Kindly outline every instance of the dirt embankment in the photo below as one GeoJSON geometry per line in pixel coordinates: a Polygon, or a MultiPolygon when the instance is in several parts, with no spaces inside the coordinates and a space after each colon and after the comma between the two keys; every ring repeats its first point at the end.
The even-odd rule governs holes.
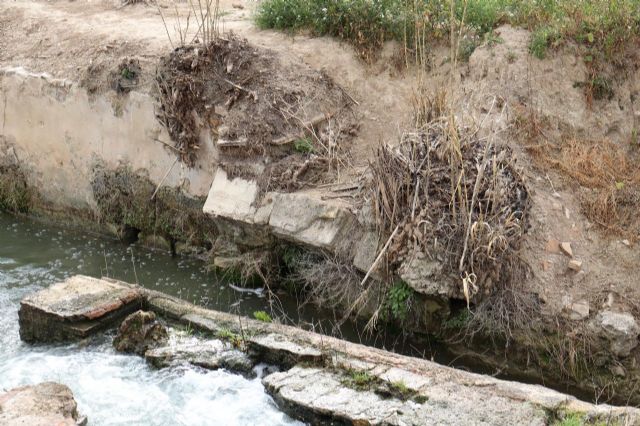
{"type": "MultiPolygon", "coordinates": [[[[422,129],[411,128],[416,81],[412,71],[389,66],[393,45],[374,65],[362,63],[351,49],[333,40],[257,31],[251,24],[249,3],[238,8],[223,0],[224,28],[238,33],[207,47],[194,45],[171,51],[166,32],[175,39],[176,14],[186,19],[187,5],[158,9],[141,4],[119,9],[109,2],[97,2],[83,8],[71,1],[23,1],[1,6],[0,17],[0,66],[20,66],[80,82],[90,95],[110,98],[115,114],[123,114],[122,101],[134,93],[151,93],[160,101],[156,113],[172,142],[170,148],[158,146],[180,160],[188,170],[199,157],[203,130],[216,145],[216,155],[207,158],[205,168],[220,164],[231,176],[261,180],[261,190],[300,191],[340,198],[380,233],[377,249],[398,255],[377,272],[403,277],[402,283],[390,280],[366,303],[367,311],[385,319],[404,321],[411,311],[419,312],[417,293],[454,303],[475,302],[471,309],[453,310],[449,334],[478,340],[481,347],[489,336],[496,344],[495,353],[503,353],[505,344],[516,356],[518,368],[528,368],[618,397],[632,396],[639,373],[640,289],[637,285],[640,190],[637,170],[640,87],[636,61],[630,60],[610,83],[602,97],[585,94],[584,83],[590,78],[586,64],[568,45],[541,61],[528,54],[529,32],[507,26],[495,30],[500,42],[483,44],[456,71],[451,86],[448,50],[436,48],[422,89],[434,99],[445,89],[456,120],[435,115],[422,129]],[[387,162],[403,173],[374,168],[378,205],[369,211],[371,192],[328,194],[325,184],[339,182],[362,187],[360,179],[377,153],[388,153],[387,162]],[[377,151],[380,141],[395,147],[409,141],[407,150],[390,148],[377,151]],[[453,141],[462,142],[458,151],[438,148],[453,141]],[[434,137],[434,122],[448,125],[434,137]],[[444,214],[434,215],[430,209],[435,201],[444,214]],[[518,265],[518,274],[510,274],[504,265],[518,265]]],[[[360,300],[362,272],[349,271],[354,294],[348,300],[360,300]]],[[[159,180],[145,183],[148,193],[159,180]]]]}

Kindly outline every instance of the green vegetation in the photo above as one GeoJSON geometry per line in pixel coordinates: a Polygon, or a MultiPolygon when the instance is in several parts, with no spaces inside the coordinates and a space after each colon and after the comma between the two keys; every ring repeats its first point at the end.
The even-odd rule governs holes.
{"type": "Polygon", "coordinates": [[[406,320],[413,294],[413,290],[403,281],[398,281],[390,288],[387,294],[385,303],[386,309],[391,318],[401,321],[406,320]]]}
{"type": "Polygon", "coordinates": [[[467,309],[462,309],[456,314],[451,317],[444,322],[444,328],[451,330],[460,330],[467,326],[471,318],[471,312],[467,309]]]}
{"type": "Polygon", "coordinates": [[[301,138],[303,139],[299,139],[294,142],[294,148],[296,152],[303,153],[312,153],[314,150],[313,144],[310,138],[301,138]]]}
{"type": "Polygon", "coordinates": [[[16,166],[4,166],[0,164],[0,211],[3,210],[14,213],[28,213],[32,202],[32,191],[28,186],[24,175],[20,169],[16,166]]]}
{"type": "Polygon", "coordinates": [[[222,340],[228,341],[235,347],[239,347],[243,344],[243,339],[237,334],[228,329],[221,329],[216,333],[216,337],[222,340]]]}
{"type": "Polygon", "coordinates": [[[162,236],[173,246],[177,242],[184,242],[193,246],[206,247],[211,245],[216,233],[215,226],[202,211],[203,200],[189,197],[179,189],[164,187],[159,188],[146,177],[136,173],[128,166],[122,165],[112,171],[99,164],[94,167],[91,183],[94,197],[97,203],[100,219],[104,222],[116,225],[123,228],[133,228],[148,236],[162,236]]]}
{"type": "Polygon", "coordinates": [[[578,414],[574,413],[566,416],[561,420],[558,421],[554,423],[553,422],[554,426],[582,426],[585,424],[582,416],[578,414]]]}
{"type": "Polygon", "coordinates": [[[259,321],[267,323],[271,323],[273,321],[272,320],[271,316],[267,313],[263,311],[254,311],[253,314],[254,318],[259,321]]]}
{"type": "Polygon", "coordinates": [[[616,419],[608,419],[604,420],[594,419],[590,419],[582,413],[564,413],[561,418],[549,423],[553,426],[585,426],[589,425],[594,426],[619,426],[620,422],[616,419]]]}
{"type": "MultiPolygon", "coordinates": [[[[598,61],[609,59],[624,50],[626,44],[640,37],[640,0],[568,0],[564,1],[548,0],[535,1],[523,0],[454,0],[454,25],[457,29],[463,21],[466,30],[462,33],[470,34],[479,39],[503,23],[530,29],[533,34],[530,47],[531,53],[539,58],[544,58],[548,49],[559,45],[566,41],[573,41],[585,47],[586,53],[598,61]]],[[[257,9],[256,22],[260,27],[292,31],[303,29],[308,30],[317,35],[330,35],[351,42],[364,59],[371,58],[386,40],[395,40],[413,45],[414,31],[417,27],[430,42],[448,39],[451,22],[450,0],[264,0],[257,9]]],[[[468,43],[465,52],[470,51],[468,43]]]]}
{"type": "Polygon", "coordinates": [[[359,390],[368,390],[375,382],[376,378],[370,374],[366,371],[360,370],[348,370],[347,373],[348,374],[343,384],[349,387],[359,390]]]}

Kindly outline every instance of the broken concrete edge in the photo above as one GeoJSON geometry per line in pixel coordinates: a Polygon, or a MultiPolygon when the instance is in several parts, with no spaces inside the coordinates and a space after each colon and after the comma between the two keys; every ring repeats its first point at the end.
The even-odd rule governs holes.
{"type": "Polygon", "coordinates": [[[289,193],[271,192],[261,195],[257,182],[239,177],[229,178],[225,170],[217,168],[207,199],[203,207],[203,212],[216,219],[226,219],[240,225],[267,229],[270,235],[282,240],[335,255],[344,247],[355,245],[351,263],[363,272],[367,272],[377,254],[378,239],[366,233],[347,204],[337,200],[325,201],[315,194],[304,192],[289,193]]]}
{"type": "Polygon", "coordinates": [[[114,325],[117,321],[140,307],[143,301],[143,294],[139,289],[121,285],[121,284],[85,276],[77,275],[24,298],[21,302],[18,314],[21,339],[28,342],[60,342],[83,338],[114,325]]]}
{"type": "Polygon", "coordinates": [[[402,380],[407,387],[419,395],[426,393],[434,382],[456,382],[462,386],[490,389],[493,394],[515,401],[530,403],[550,413],[583,413],[591,418],[610,418],[623,419],[630,424],[640,424],[640,409],[629,407],[617,407],[606,405],[596,405],[581,401],[574,397],[541,386],[511,382],[443,366],[427,360],[405,356],[315,333],[290,326],[274,323],[266,323],[244,317],[203,308],[156,291],[143,289],[146,308],[159,314],[203,331],[221,337],[223,330],[242,336],[246,340],[248,350],[256,352],[285,367],[291,367],[294,360],[301,355],[301,347],[307,357],[297,358],[298,363],[336,368],[346,371],[365,371],[373,376],[386,381],[402,380]]]}
{"type": "Polygon", "coordinates": [[[45,382],[37,384],[13,388],[0,395],[0,424],[7,425],[26,425],[43,426],[47,425],[74,426],[87,424],[87,418],[78,414],[77,405],[72,392],[66,385],[53,382],[45,382]]]}

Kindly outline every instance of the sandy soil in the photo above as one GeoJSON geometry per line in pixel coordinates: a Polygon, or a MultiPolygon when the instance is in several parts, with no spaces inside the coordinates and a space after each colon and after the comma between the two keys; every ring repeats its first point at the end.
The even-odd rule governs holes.
{"type": "MultiPolygon", "coordinates": [[[[103,76],[125,57],[137,57],[146,75],[152,75],[158,57],[172,48],[166,28],[174,44],[179,40],[177,28],[178,16],[183,27],[189,12],[189,4],[164,2],[160,9],[143,3],[120,8],[118,1],[90,0],[70,1],[64,0],[42,1],[18,0],[5,3],[0,10],[0,66],[21,66],[33,71],[46,72],[58,77],[81,81],[91,71],[93,79],[103,76]],[[168,24],[163,25],[162,16],[168,24]]],[[[412,95],[412,78],[398,75],[389,60],[395,49],[388,48],[377,63],[370,66],[363,63],[349,47],[333,39],[295,36],[257,29],[252,22],[253,1],[223,0],[221,4],[223,29],[247,38],[253,44],[276,51],[286,60],[301,60],[313,68],[324,71],[346,90],[359,104],[359,112],[362,116],[360,131],[352,149],[353,165],[359,169],[367,164],[367,159],[381,141],[394,140],[410,114],[410,99],[412,95]]],[[[193,34],[195,27],[192,17],[189,33],[193,34]]]]}

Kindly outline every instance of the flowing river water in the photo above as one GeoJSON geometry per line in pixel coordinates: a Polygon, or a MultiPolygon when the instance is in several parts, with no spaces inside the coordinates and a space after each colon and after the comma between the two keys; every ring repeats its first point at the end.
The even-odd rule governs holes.
{"type": "Polygon", "coordinates": [[[142,284],[212,306],[237,303],[244,312],[265,307],[265,300],[252,293],[238,294],[227,286],[211,284],[216,281],[203,268],[202,263],[184,258],[171,259],[168,255],[135,248],[134,253],[136,269],[134,274],[130,248],[103,238],[70,232],[0,214],[0,392],[14,387],[48,381],[56,381],[67,385],[72,389],[82,415],[87,415],[90,425],[287,425],[299,424],[282,413],[264,390],[259,379],[249,380],[223,370],[211,371],[183,366],[154,370],[141,357],[118,354],[113,349],[108,335],[77,344],[35,346],[25,344],[19,340],[17,312],[20,300],[26,295],[75,274],[98,276],[106,274],[107,266],[111,277],[132,281],[137,277],[142,284]]]}
{"type": "MultiPolygon", "coordinates": [[[[167,253],[150,250],[136,245],[128,247],[119,242],[102,236],[72,231],[0,213],[0,392],[17,386],[48,381],[64,383],[72,389],[82,414],[88,416],[91,425],[254,425],[278,425],[299,424],[282,413],[264,390],[259,379],[249,380],[223,370],[211,371],[182,366],[155,371],[141,357],[118,354],[112,348],[112,336],[101,336],[78,344],[34,346],[25,344],[19,340],[17,311],[22,297],[73,275],[82,274],[96,277],[107,276],[161,291],[205,307],[250,316],[258,310],[274,313],[283,321],[325,332],[337,333],[345,339],[383,348],[392,349],[405,354],[430,358],[440,363],[488,374],[496,373],[482,364],[454,355],[436,341],[403,340],[401,334],[391,330],[367,336],[362,333],[362,325],[348,321],[334,330],[335,317],[310,305],[301,309],[297,299],[281,294],[275,303],[259,290],[242,289],[208,271],[205,262],[189,257],[170,257],[167,253]]],[[[573,387],[519,375],[498,374],[502,378],[544,384],[589,400],[591,395],[573,387]]]]}

